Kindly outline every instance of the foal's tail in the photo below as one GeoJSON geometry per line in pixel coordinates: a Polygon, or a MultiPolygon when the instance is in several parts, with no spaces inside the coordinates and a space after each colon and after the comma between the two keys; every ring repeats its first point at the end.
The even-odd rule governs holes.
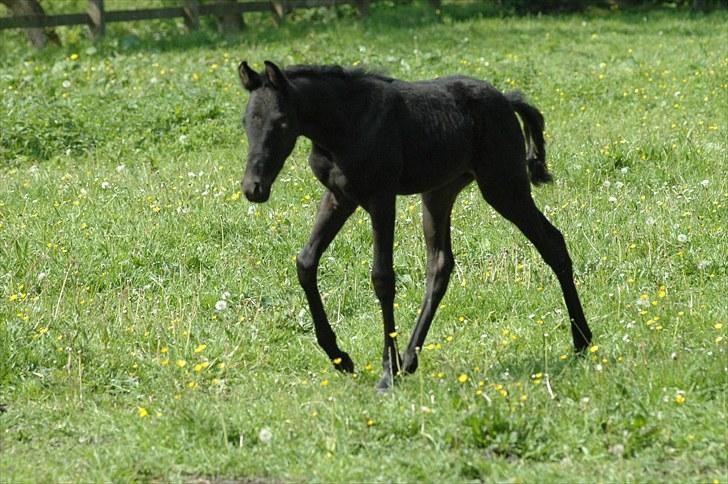
{"type": "Polygon", "coordinates": [[[545,144],[543,134],[545,122],[542,114],[537,108],[527,102],[523,94],[519,91],[506,92],[505,95],[510,102],[514,110],[520,117],[523,123],[523,129],[526,141],[527,153],[527,164],[531,182],[535,185],[551,182],[553,179],[546,166],[545,151],[545,144]]]}

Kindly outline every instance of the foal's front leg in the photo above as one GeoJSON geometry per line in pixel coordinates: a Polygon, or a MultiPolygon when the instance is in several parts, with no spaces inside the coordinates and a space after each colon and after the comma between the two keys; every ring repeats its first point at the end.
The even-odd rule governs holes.
{"type": "Polygon", "coordinates": [[[321,256],[349,217],[355,210],[356,204],[348,200],[338,199],[332,192],[327,191],[322,198],[313,230],[308,242],[297,256],[297,272],[299,281],[305,292],[314,323],[317,341],[332,361],[337,370],[349,372],[354,372],[354,364],[348,354],[340,350],[336,342],[336,336],[328,321],[317,285],[317,270],[321,256]]]}
{"type": "Polygon", "coordinates": [[[393,247],[395,212],[395,195],[391,193],[376,197],[367,206],[372,222],[374,245],[374,253],[371,277],[375,293],[379,301],[382,311],[384,326],[383,375],[377,386],[377,390],[384,391],[391,387],[394,381],[394,377],[400,371],[401,363],[396,344],[396,329],[393,311],[393,307],[395,292],[395,280],[392,255],[393,247]]]}

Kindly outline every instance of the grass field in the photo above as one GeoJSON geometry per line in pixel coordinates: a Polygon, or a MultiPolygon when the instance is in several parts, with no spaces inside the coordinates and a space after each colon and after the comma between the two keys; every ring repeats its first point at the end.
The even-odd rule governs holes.
{"type": "MultiPolygon", "coordinates": [[[[379,2],[365,22],[330,10],[298,14],[278,29],[268,17],[248,16],[249,31],[240,37],[220,38],[209,29],[188,36],[177,23],[114,24],[103,43],[91,44],[80,29],[61,30],[64,48],[30,52],[19,32],[0,32],[0,405],[0,482],[84,481],[553,481],[728,482],[727,418],[728,168],[728,12],[697,15],[675,10],[523,18],[476,15],[476,8],[446,6],[439,17],[418,4],[395,9],[379,2]],[[242,58],[253,62],[366,64],[407,80],[461,73],[491,80],[499,89],[521,88],[546,116],[549,162],[557,182],[533,191],[538,204],[566,236],[595,342],[585,359],[573,358],[566,313],[555,277],[521,235],[487,206],[473,186],[461,194],[452,218],[456,271],[420,359],[420,370],[384,396],[373,391],[380,372],[381,318],[369,279],[371,237],[367,215],[358,210],[325,256],[319,282],[341,345],[358,365],[355,377],[336,373],[316,344],[303,292],[298,287],[293,259],[306,240],[322,190],[307,168],[308,141],[300,140],[265,205],[253,206],[238,193],[247,144],[239,121],[246,99],[234,70],[242,58]]],[[[399,331],[409,335],[424,291],[425,258],[418,197],[399,199],[395,261],[399,331]]]]}

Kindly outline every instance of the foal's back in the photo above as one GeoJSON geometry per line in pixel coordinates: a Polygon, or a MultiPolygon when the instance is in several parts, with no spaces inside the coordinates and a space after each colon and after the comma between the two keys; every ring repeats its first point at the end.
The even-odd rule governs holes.
{"type": "Polygon", "coordinates": [[[468,173],[472,175],[487,168],[488,163],[524,164],[525,158],[524,140],[511,104],[501,92],[487,82],[463,76],[455,76],[415,82],[395,81],[385,85],[398,100],[396,117],[403,150],[402,168],[399,193],[414,193],[423,192],[436,188],[433,184],[445,184],[468,173]]]}

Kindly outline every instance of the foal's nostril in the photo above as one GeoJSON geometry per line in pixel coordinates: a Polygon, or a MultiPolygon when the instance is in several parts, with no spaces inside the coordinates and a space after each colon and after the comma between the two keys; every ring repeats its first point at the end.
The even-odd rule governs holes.
{"type": "Polygon", "coordinates": [[[246,181],[244,180],[241,184],[242,190],[245,196],[249,201],[258,203],[266,201],[268,197],[268,191],[262,183],[258,181],[254,181],[250,180],[246,181]]]}

